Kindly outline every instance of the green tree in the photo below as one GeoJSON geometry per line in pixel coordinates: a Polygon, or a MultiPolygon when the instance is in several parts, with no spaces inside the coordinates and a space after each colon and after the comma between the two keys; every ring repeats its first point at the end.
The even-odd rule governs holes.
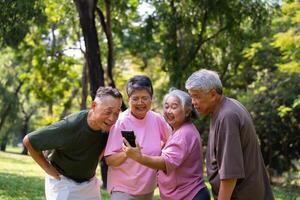
{"type": "Polygon", "coordinates": [[[29,31],[32,24],[40,25],[45,22],[45,17],[43,13],[43,1],[39,0],[29,0],[25,1],[19,0],[4,0],[0,2],[0,47],[9,46],[16,47],[24,38],[29,31]]]}
{"type": "Polygon", "coordinates": [[[244,67],[255,69],[252,73],[256,79],[250,86],[246,94],[240,97],[245,103],[251,112],[254,119],[261,143],[262,152],[266,163],[269,167],[281,173],[290,169],[297,170],[296,166],[292,162],[300,158],[299,130],[300,112],[300,88],[296,86],[300,85],[300,50],[299,41],[300,35],[298,29],[300,14],[300,5],[298,1],[290,1],[282,4],[280,8],[272,20],[272,28],[269,33],[259,41],[251,45],[251,48],[247,49],[244,53],[246,59],[243,63],[244,67]]]}
{"type": "MultiPolygon", "coordinates": [[[[147,59],[157,56],[160,56],[162,60],[162,69],[169,73],[170,79],[169,85],[184,89],[184,83],[187,77],[194,71],[200,68],[209,68],[217,70],[221,75],[224,85],[231,87],[239,87],[241,84],[234,79],[240,72],[240,64],[243,58],[242,52],[250,43],[259,38],[264,31],[268,29],[269,17],[273,7],[265,1],[240,1],[236,0],[224,1],[183,1],[170,0],[166,1],[147,1],[148,5],[153,8],[153,12],[141,16],[130,26],[124,30],[121,38],[125,47],[128,47],[133,54],[139,56],[147,67],[147,59]]],[[[243,83],[244,88],[247,86],[243,83]]]]}
{"type": "Polygon", "coordinates": [[[277,64],[280,70],[285,72],[292,73],[296,73],[300,74],[300,30],[299,26],[300,22],[300,1],[291,1],[293,2],[283,4],[281,9],[281,13],[279,13],[279,16],[274,19],[274,34],[272,38],[273,41],[272,44],[273,47],[279,49],[280,53],[281,53],[280,60],[277,64]]]}
{"type": "Polygon", "coordinates": [[[78,39],[72,30],[74,22],[74,17],[75,10],[65,1],[51,1],[45,2],[47,6],[44,11],[47,16],[47,21],[41,26],[31,25],[29,32],[18,46],[13,49],[3,50],[5,56],[0,66],[1,72],[9,69],[7,73],[1,74],[1,79],[8,94],[13,94],[9,101],[2,105],[0,121],[2,125],[13,114],[19,116],[25,120],[21,123],[24,137],[25,130],[29,130],[30,126],[35,127],[48,124],[68,114],[72,108],[72,100],[75,99],[80,85],[81,62],[77,59],[65,53],[78,39]],[[10,71],[10,76],[4,76],[10,71]],[[17,110],[12,108],[20,108],[17,110]],[[35,120],[39,120],[38,124],[35,120]],[[37,109],[35,105],[39,106],[37,109]]]}
{"type": "Polygon", "coordinates": [[[300,137],[299,132],[300,110],[300,106],[294,106],[294,103],[300,93],[300,87],[295,87],[296,85],[300,85],[300,76],[296,74],[290,74],[278,72],[270,72],[267,70],[259,73],[259,77],[249,88],[246,95],[241,98],[247,107],[251,112],[260,140],[261,148],[266,165],[271,169],[275,169],[279,174],[290,169],[297,170],[297,166],[294,165],[293,161],[300,158],[300,137]]]}

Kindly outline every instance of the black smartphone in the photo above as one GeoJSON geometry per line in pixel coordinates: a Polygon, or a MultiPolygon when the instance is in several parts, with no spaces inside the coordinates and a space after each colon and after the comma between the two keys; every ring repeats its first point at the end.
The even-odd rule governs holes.
{"type": "Polygon", "coordinates": [[[136,147],[135,140],[135,138],[134,131],[130,130],[131,131],[126,130],[122,130],[121,132],[123,137],[128,141],[131,147],[136,147]]]}

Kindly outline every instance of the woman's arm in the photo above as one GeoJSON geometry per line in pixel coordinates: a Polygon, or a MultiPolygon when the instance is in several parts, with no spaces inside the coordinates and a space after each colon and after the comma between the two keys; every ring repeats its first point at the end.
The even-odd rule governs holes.
{"type": "Polygon", "coordinates": [[[127,156],[125,152],[118,152],[120,153],[116,153],[108,156],[105,156],[105,160],[107,164],[107,165],[116,167],[121,165],[127,158],[127,156]]]}
{"type": "Polygon", "coordinates": [[[166,169],[166,167],[165,162],[161,156],[153,156],[143,155],[139,158],[141,159],[135,160],[138,162],[143,165],[144,165],[153,169],[156,169],[165,171],[166,169]]]}
{"type": "Polygon", "coordinates": [[[153,156],[143,155],[141,152],[141,146],[140,148],[139,144],[136,144],[137,147],[134,148],[130,146],[130,145],[126,139],[124,139],[125,145],[127,146],[123,145],[123,150],[127,157],[132,159],[143,165],[144,165],[153,169],[164,170],[166,170],[166,165],[164,159],[160,156],[153,156]]]}

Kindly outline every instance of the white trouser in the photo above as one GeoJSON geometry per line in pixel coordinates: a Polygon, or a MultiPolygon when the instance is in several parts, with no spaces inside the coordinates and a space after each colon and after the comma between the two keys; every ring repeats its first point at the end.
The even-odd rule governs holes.
{"type": "Polygon", "coordinates": [[[59,180],[56,179],[51,176],[47,175],[45,179],[45,187],[46,199],[49,200],[101,200],[101,193],[100,191],[101,181],[99,180],[95,177],[92,178],[88,181],[80,183],[78,183],[72,180],[61,175],[59,180]]]}

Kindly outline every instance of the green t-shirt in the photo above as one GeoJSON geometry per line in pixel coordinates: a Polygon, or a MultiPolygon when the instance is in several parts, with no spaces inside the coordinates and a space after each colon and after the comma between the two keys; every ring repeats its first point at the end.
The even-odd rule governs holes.
{"type": "Polygon", "coordinates": [[[54,151],[50,158],[50,161],[55,168],[63,175],[72,179],[78,182],[82,182],[91,178],[95,175],[95,171],[97,167],[99,156],[104,149],[107,142],[108,134],[104,132],[91,130],[87,123],[87,119],[88,109],[80,112],[73,114],[58,122],[33,132],[28,135],[31,145],[32,143],[33,148],[39,151],[49,150],[53,149],[54,151]]]}

